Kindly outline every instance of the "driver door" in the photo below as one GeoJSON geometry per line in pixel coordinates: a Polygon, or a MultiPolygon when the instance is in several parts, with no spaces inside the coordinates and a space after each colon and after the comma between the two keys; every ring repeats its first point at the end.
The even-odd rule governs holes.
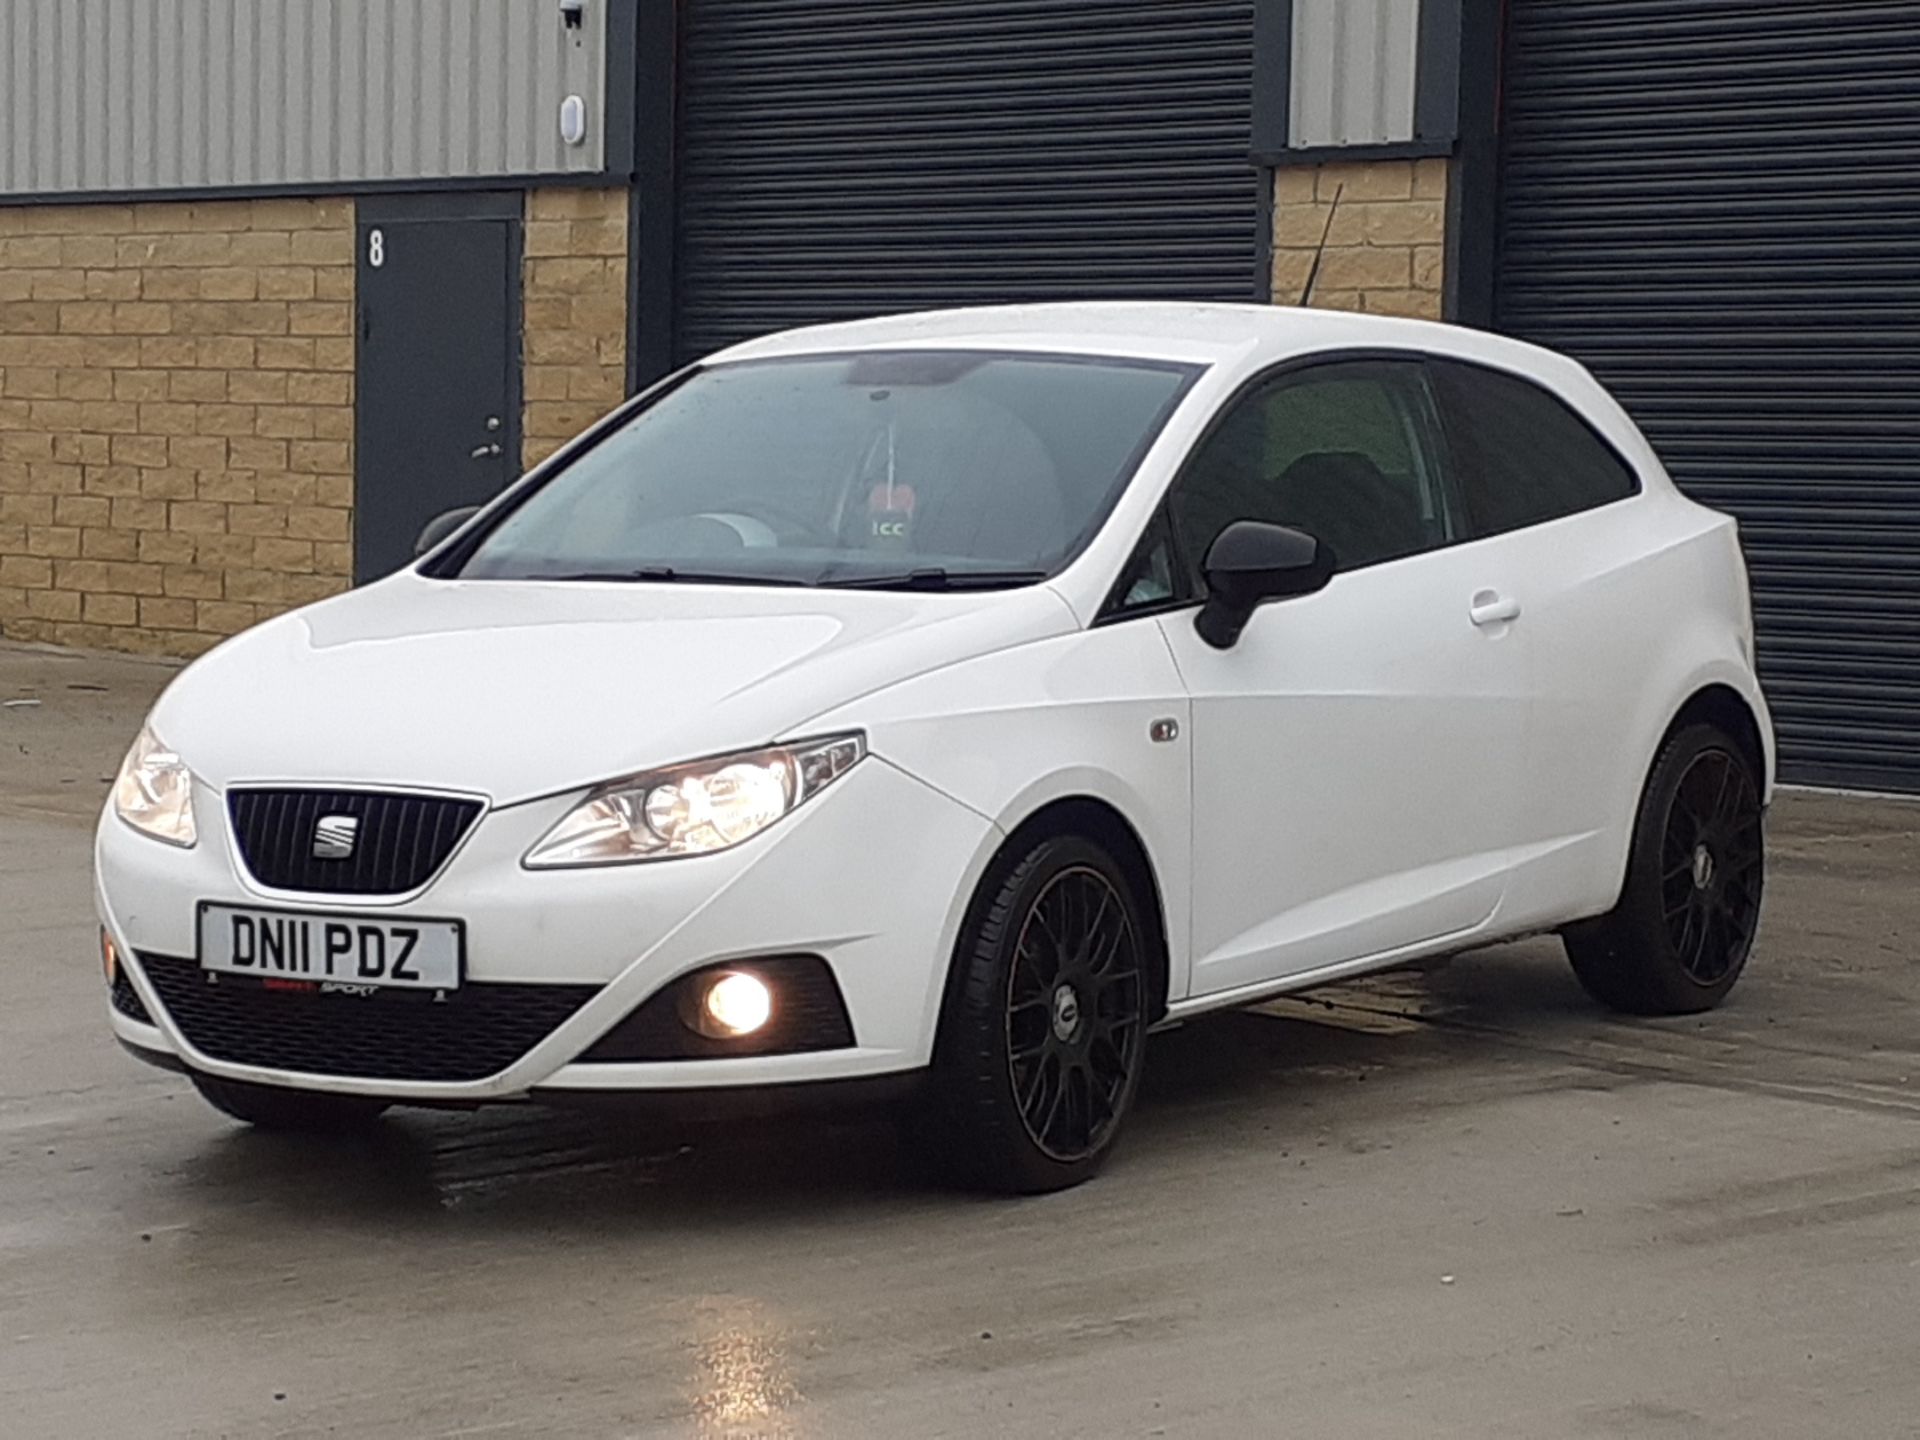
{"type": "Polygon", "coordinates": [[[1499,908],[1520,813],[1527,710],[1526,638],[1517,624],[1486,619],[1488,594],[1509,593],[1498,554],[1457,542],[1462,535],[1421,361],[1338,361],[1285,371],[1237,399],[1190,460],[1167,500],[1175,559],[1198,575],[1209,543],[1232,520],[1265,520],[1306,530],[1333,548],[1337,573],[1324,591],[1262,606],[1232,648],[1215,650],[1197,634],[1191,609],[1162,615],[1159,623],[1192,698],[1192,996],[1230,992],[1476,932],[1499,908]]]}

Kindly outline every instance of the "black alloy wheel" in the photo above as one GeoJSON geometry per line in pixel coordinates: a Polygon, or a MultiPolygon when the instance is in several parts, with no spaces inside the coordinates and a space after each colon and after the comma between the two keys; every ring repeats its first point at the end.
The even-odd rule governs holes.
{"type": "Polygon", "coordinates": [[[997,866],[983,883],[960,937],[935,1052],[931,1134],[944,1160],[966,1183],[1026,1194],[1061,1189],[1091,1177],[1111,1150],[1138,1088],[1159,946],[1131,876],[1103,847],[1082,835],[1041,837],[997,866]]]}
{"type": "Polygon", "coordinates": [[[1712,748],[1696,754],[1679,781],[1667,818],[1662,849],[1662,898],[1664,917],[1675,955],[1685,973],[1702,987],[1716,984],[1744,959],[1758,923],[1762,858],[1760,806],[1748,769],[1726,749],[1712,748]]]}
{"type": "Polygon", "coordinates": [[[1651,1015],[1696,1013],[1721,1003],[1743,971],[1757,934],[1764,888],[1764,818],[1757,762],[1738,741],[1713,725],[1695,723],[1668,739],[1651,772],[1637,816],[1624,884],[1617,905],[1605,915],[1567,927],[1562,938],[1578,979],[1595,998],[1622,1012],[1651,1015]]]}
{"type": "Polygon", "coordinates": [[[1071,1164],[1103,1149],[1117,1124],[1138,1065],[1143,1035],[1140,945],[1119,890],[1109,878],[1091,867],[1077,866],[1057,872],[1028,908],[1015,943],[1006,1014],[1010,1077],[1024,1126],[1034,1145],[1052,1159],[1071,1164]]]}

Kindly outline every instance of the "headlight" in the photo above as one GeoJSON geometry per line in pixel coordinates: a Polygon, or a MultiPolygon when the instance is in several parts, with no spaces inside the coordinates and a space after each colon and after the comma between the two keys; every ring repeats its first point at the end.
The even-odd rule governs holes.
{"type": "Polygon", "coordinates": [[[739,844],[781,819],[851,768],[865,755],[864,735],[852,734],[716,758],[602,785],[562,819],[525,857],[529,867],[569,867],[626,863],[709,853],[739,844]]]}
{"type": "Polygon", "coordinates": [[[112,804],[119,819],[151,837],[181,847],[192,847],[197,840],[192,809],[190,772],[179,756],[162,744],[149,728],[143,727],[123,762],[113,788],[112,804]]]}

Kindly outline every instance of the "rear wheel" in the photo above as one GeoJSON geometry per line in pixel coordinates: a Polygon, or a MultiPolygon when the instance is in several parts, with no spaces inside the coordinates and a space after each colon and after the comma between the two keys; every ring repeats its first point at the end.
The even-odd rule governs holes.
{"type": "Polygon", "coordinates": [[[934,1102],[941,1138],[960,1179],[991,1189],[1028,1193],[1061,1189],[1088,1179],[1108,1156],[1137,1091],[1143,1053],[1151,944],[1139,900],[1124,870],[1102,847],[1078,835],[1042,838],[989,882],[962,935],[954,963],[958,968],[936,1048],[934,1102]]]}
{"type": "Polygon", "coordinates": [[[1590,994],[1615,1009],[1637,1014],[1687,1014],[1715,1007],[1731,990],[1748,959],[1758,922],[1764,881],[1763,816],[1756,764],[1733,739],[1713,725],[1688,725],[1667,742],[1653,768],[1637,819],[1625,884],[1618,905],[1606,915],[1568,928],[1562,936],[1576,975],[1590,994]]]}
{"type": "Polygon", "coordinates": [[[382,1102],[359,1097],[304,1091],[233,1081],[195,1073],[189,1077],[204,1100],[228,1116],[263,1130],[306,1132],[342,1132],[370,1126],[388,1107],[382,1102]]]}

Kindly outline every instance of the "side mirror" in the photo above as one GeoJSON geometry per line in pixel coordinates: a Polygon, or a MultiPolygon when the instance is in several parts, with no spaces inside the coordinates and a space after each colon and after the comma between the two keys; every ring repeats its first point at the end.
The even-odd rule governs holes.
{"type": "Polygon", "coordinates": [[[1325,587],[1334,573],[1334,555],[1324,543],[1304,531],[1257,521],[1235,521],[1224,528],[1209,547],[1203,566],[1209,597],[1196,618],[1196,629],[1203,640],[1219,650],[1233,647],[1255,609],[1265,602],[1313,593],[1325,587]]]}
{"type": "Polygon", "coordinates": [[[443,512],[429,521],[419,533],[414,549],[416,559],[435,549],[483,508],[476,505],[459,507],[443,512]]]}

